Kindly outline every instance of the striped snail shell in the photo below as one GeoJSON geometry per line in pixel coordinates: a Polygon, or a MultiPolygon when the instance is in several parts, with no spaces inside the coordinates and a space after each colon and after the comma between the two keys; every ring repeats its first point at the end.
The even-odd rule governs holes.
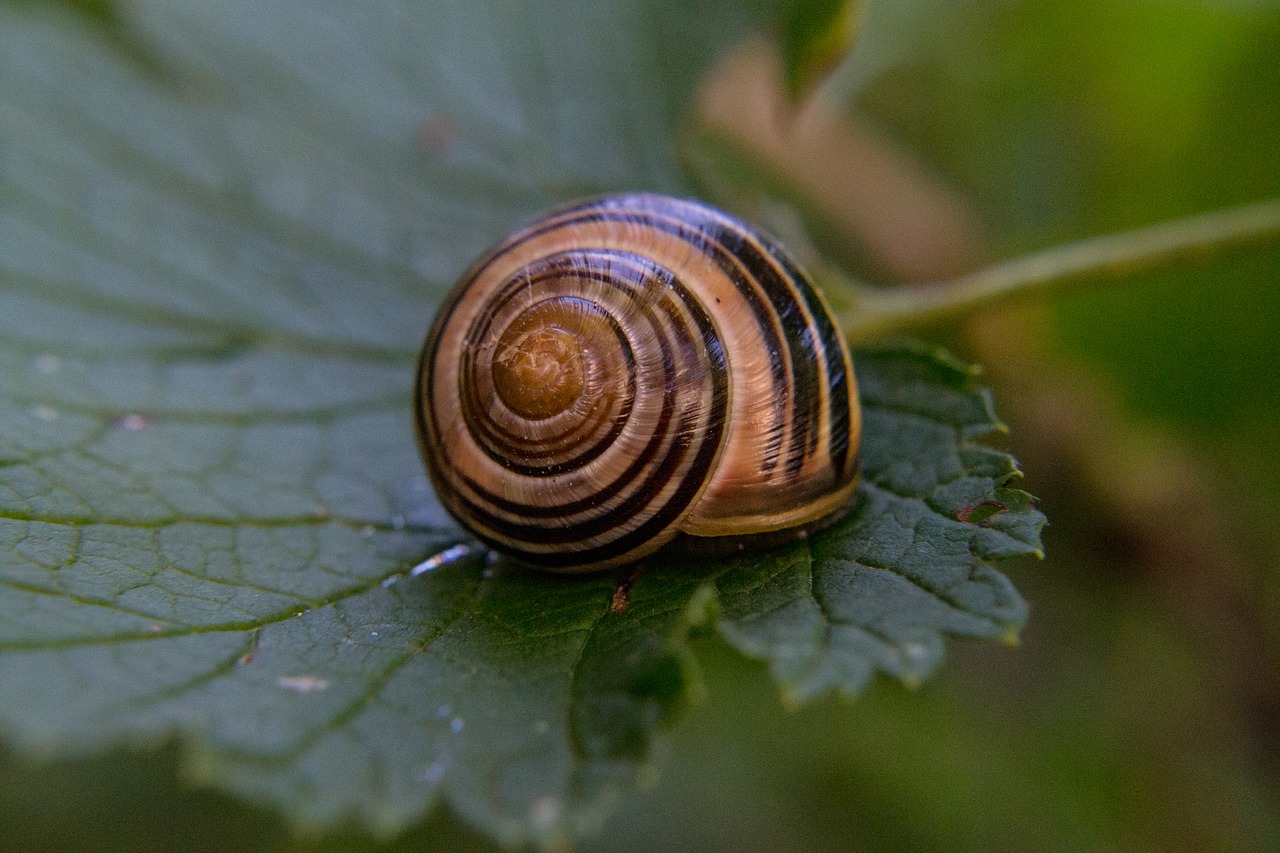
{"type": "Polygon", "coordinates": [[[507,238],[469,270],[440,309],[423,347],[416,386],[415,415],[425,464],[445,508],[481,540],[532,565],[555,571],[591,570],[637,560],[683,533],[697,538],[810,531],[841,514],[856,487],[861,420],[850,353],[818,290],[776,243],[737,219],[704,204],[649,193],[599,198],[559,208],[507,238]]]}

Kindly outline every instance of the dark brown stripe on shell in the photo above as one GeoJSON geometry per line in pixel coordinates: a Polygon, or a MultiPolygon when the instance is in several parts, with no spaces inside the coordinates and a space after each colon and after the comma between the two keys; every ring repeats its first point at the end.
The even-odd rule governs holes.
{"type": "MultiPolygon", "coordinates": [[[[671,284],[697,325],[711,369],[711,403],[704,415],[706,425],[694,459],[687,467],[691,476],[685,476],[664,503],[635,529],[614,540],[586,550],[559,552],[532,551],[520,547],[520,543],[543,544],[584,541],[618,528],[655,500],[684,461],[698,426],[693,412],[682,416],[673,435],[665,432],[674,414],[676,380],[673,356],[665,354],[666,386],[673,391],[665,395],[656,436],[623,475],[579,508],[567,503],[558,507],[534,508],[505,501],[486,493],[473,482],[467,484],[497,507],[528,517],[562,517],[604,502],[621,491],[652,460],[667,437],[671,439],[662,460],[648,473],[639,489],[608,512],[567,527],[550,528],[540,524],[515,524],[469,503],[474,519],[491,531],[492,543],[516,552],[522,559],[539,565],[556,566],[600,562],[620,557],[642,545],[682,516],[705,482],[705,477],[720,448],[728,401],[727,366],[724,351],[712,324],[699,302],[683,285],[673,280],[671,284]]],[[[680,336],[685,362],[701,358],[691,337],[680,336]]]]}

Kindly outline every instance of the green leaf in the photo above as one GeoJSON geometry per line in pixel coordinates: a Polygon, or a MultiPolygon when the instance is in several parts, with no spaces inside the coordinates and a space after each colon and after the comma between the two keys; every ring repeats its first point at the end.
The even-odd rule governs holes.
{"type": "Polygon", "coordinates": [[[781,45],[788,88],[793,99],[802,99],[821,83],[849,53],[854,44],[866,5],[865,0],[792,0],[785,16],[781,36],[781,45]]]}
{"type": "Polygon", "coordinates": [[[859,351],[856,359],[864,411],[863,478],[852,514],[835,529],[791,549],[749,560],[718,577],[717,588],[724,607],[718,627],[729,642],[745,653],[767,660],[787,699],[795,704],[831,690],[853,696],[878,669],[917,685],[942,658],[942,634],[1012,640],[1026,615],[1025,604],[1006,578],[993,569],[990,562],[1014,555],[1040,553],[1039,531],[1045,522],[1026,494],[1007,485],[1020,476],[1010,456],[972,442],[999,429],[986,391],[973,385],[973,372],[939,354],[917,347],[859,351]]]}
{"type": "Polygon", "coordinates": [[[639,572],[566,579],[521,572],[466,543],[431,493],[418,461],[409,416],[413,355],[438,298],[483,247],[536,208],[575,196],[625,187],[685,191],[670,141],[693,77],[723,43],[752,28],[749,14],[677,16],[663,3],[450,4],[285,4],[151,0],[130,5],[110,40],[52,12],[0,7],[0,324],[0,732],[19,752],[59,757],[116,746],[181,740],[190,775],[278,808],[298,823],[327,827],[348,821],[393,834],[441,801],[498,841],[555,846],[595,829],[621,793],[652,772],[656,740],[699,692],[686,634],[708,620],[743,651],[768,660],[787,697],[797,701],[831,690],[853,693],[878,669],[915,682],[938,660],[942,633],[1005,637],[1024,618],[1023,604],[990,560],[1038,550],[1039,513],[1004,484],[1016,474],[1010,457],[971,443],[996,425],[968,370],[910,347],[859,356],[866,420],[864,487],[841,525],[792,548],[713,565],[668,554],[639,572]]]}

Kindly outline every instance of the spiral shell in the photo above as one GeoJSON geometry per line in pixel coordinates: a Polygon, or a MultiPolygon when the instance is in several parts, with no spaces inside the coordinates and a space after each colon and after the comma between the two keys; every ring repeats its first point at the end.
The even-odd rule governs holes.
{"type": "Polygon", "coordinates": [[[740,221],[702,203],[649,194],[629,194],[595,199],[557,209],[506,239],[468,272],[439,311],[422,350],[414,409],[423,457],[443,505],[480,539],[533,565],[556,571],[583,571],[629,562],[652,552],[682,533],[698,537],[742,536],[818,526],[845,508],[855,487],[860,420],[851,355],[822,298],[804,273],[774,242],[740,221]]]}

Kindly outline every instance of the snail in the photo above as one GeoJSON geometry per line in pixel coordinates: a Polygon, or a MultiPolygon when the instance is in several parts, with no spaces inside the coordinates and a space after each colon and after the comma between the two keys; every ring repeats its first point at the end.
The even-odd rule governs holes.
{"type": "Polygon", "coordinates": [[[704,203],[645,193],[601,197],[557,208],[505,239],[467,272],[441,307],[425,340],[417,371],[414,411],[420,448],[436,491],[448,512],[486,544],[533,566],[560,572],[588,571],[633,562],[679,537],[693,541],[744,541],[728,537],[784,539],[812,532],[842,515],[856,486],[861,419],[850,352],[821,295],[798,265],[770,237],[704,203]]]}

